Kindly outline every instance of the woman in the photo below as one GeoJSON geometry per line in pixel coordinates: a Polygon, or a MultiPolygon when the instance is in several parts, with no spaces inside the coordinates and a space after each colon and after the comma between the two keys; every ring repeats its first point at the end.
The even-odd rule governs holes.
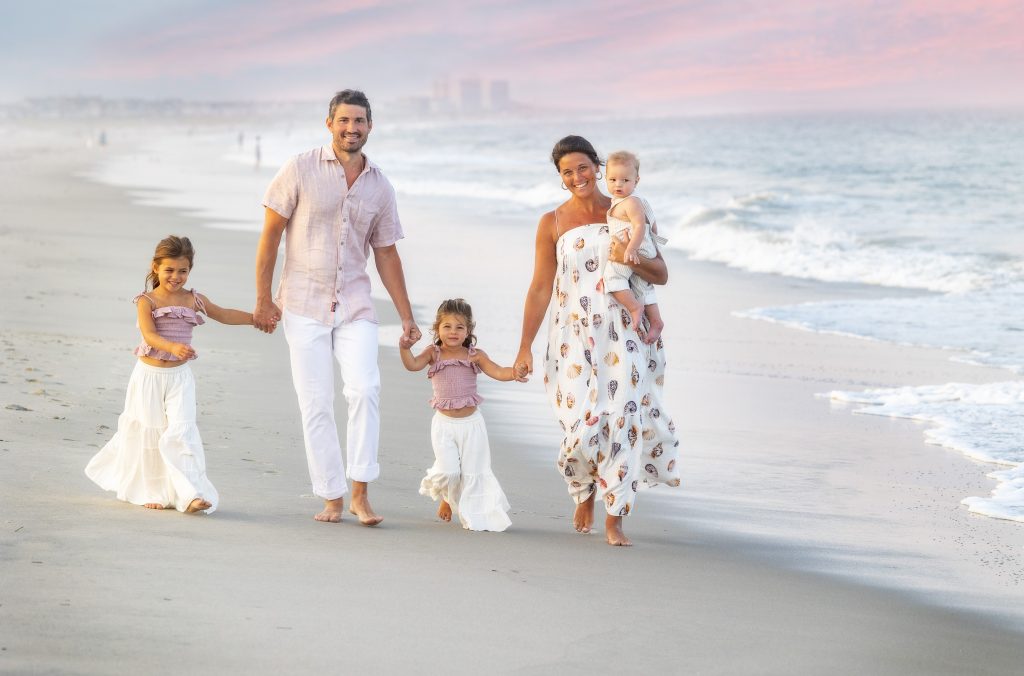
{"type": "MultiPolygon", "coordinates": [[[[601,162],[591,143],[579,136],[567,136],[555,145],[551,156],[570,199],[541,217],[536,237],[535,270],[525,303],[521,343],[515,366],[520,376],[532,372],[532,343],[550,303],[549,338],[544,362],[546,390],[565,434],[557,464],[577,505],[573,522],[577,532],[589,533],[593,524],[595,497],[599,495],[606,507],[606,537],[609,544],[619,546],[631,545],[622,528],[622,517],[629,514],[640,482],[679,485],[676,463],[678,447],[673,424],[660,405],[665,360],[661,340],[650,346],[643,342],[627,311],[598,285],[608,256],[621,263],[624,244],[611,237],[605,220],[612,201],[598,190],[601,162]]],[[[654,259],[643,259],[632,268],[647,281],[663,285],[667,279],[666,265],[660,255],[654,259]]]]}

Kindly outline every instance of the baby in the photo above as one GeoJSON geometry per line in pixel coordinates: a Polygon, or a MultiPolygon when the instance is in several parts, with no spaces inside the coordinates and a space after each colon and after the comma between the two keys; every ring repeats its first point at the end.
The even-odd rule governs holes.
{"type": "MultiPolygon", "coordinates": [[[[639,161],[635,154],[625,151],[617,151],[608,156],[605,170],[607,187],[612,198],[612,205],[606,215],[611,232],[617,235],[628,229],[630,239],[623,256],[627,263],[640,263],[640,257],[652,258],[657,255],[657,244],[663,244],[667,241],[657,235],[656,221],[650,206],[643,197],[633,194],[639,179],[639,161]]],[[[659,338],[664,328],[653,285],[634,274],[632,268],[626,264],[609,261],[604,270],[603,278],[605,291],[613,296],[629,313],[634,328],[642,333],[641,314],[646,315],[648,326],[646,333],[646,342],[653,343],[659,338]]]]}

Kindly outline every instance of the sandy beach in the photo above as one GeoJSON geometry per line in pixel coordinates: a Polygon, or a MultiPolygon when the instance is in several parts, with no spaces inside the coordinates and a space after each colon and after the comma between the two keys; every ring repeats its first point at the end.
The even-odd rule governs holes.
{"type": "MultiPolygon", "coordinates": [[[[498,383],[484,389],[495,469],[512,505],[513,526],[506,534],[471,533],[435,519],[435,505],[415,492],[430,457],[427,379],[404,371],[394,349],[382,347],[382,476],[370,489],[374,506],[386,519],[380,527],[316,524],[283,335],[209,323],[196,332],[199,424],[221,505],[211,517],[152,511],[118,502],[84,477],[84,464],[113,433],[138,338],[130,298],[140,290],[154,243],[169,233],[190,235],[198,251],[190,284],[224,307],[252,308],[255,234],[206,228],[185,212],[134,205],[124,191],[82,179],[90,154],[26,145],[0,151],[0,247],[6,256],[0,274],[7,293],[0,343],[0,672],[33,674],[362,672],[369,673],[584,673],[612,671],[711,674],[1004,674],[1018,672],[1024,653],[1019,607],[1020,589],[1023,537],[1018,524],[974,518],[957,503],[967,490],[986,495],[992,484],[963,457],[926,444],[913,424],[852,414],[813,397],[823,391],[901,383],[996,380],[995,370],[953,363],[939,352],[795,331],[731,316],[733,309],[816,299],[820,287],[791,279],[740,274],[675,256],[671,283],[682,288],[662,310],[669,322],[670,377],[694,383],[673,403],[683,439],[683,490],[645,493],[627,524],[635,548],[607,548],[602,534],[579,536],[571,529],[571,506],[553,466],[558,434],[540,394],[539,376],[521,389],[498,383]],[[787,450],[821,447],[821,461],[795,472],[787,450]],[[958,565],[935,564],[931,547],[961,551],[958,565]],[[934,579],[964,580],[962,594],[935,590],[934,579]],[[849,547],[850,534],[863,533],[863,549],[849,547]],[[813,528],[796,516],[818,510],[813,528]],[[947,456],[936,471],[934,453],[947,456]]],[[[421,326],[437,301],[416,293],[443,238],[445,219],[402,201],[409,238],[400,245],[421,326]]],[[[531,224],[493,265],[527,280],[531,224]]],[[[521,312],[520,293],[501,292],[482,314],[521,312]]],[[[450,279],[454,290],[479,278],[479,270],[459,270],[450,279]]],[[[509,360],[514,344],[482,342],[496,359],[509,360]]],[[[873,291],[850,284],[850,297],[873,291]]]]}

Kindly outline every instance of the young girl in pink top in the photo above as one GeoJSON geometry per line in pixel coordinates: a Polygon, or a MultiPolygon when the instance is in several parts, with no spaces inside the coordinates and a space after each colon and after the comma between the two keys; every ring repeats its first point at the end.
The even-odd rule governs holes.
{"type": "Polygon", "coordinates": [[[516,376],[512,367],[499,367],[481,350],[475,348],[474,322],[470,305],[462,299],[450,299],[440,304],[432,330],[434,342],[415,357],[410,350],[412,342],[402,338],[399,344],[403,364],[409,371],[418,371],[428,366],[434,394],[429,403],[436,410],[430,430],[436,460],[422,481],[418,492],[440,502],[438,517],[449,522],[455,509],[463,528],[471,530],[504,531],[510,524],[507,500],[491,469],[490,452],[484,420],[477,407],[483,398],[477,393],[476,376],[481,372],[500,381],[525,380],[516,376]]]}
{"type": "Polygon", "coordinates": [[[198,356],[191,346],[191,334],[194,327],[205,323],[200,312],[223,324],[252,325],[252,314],[238,310],[221,308],[193,289],[184,288],[193,265],[194,250],[188,237],[169,236],[157,245],[146,284],[148,292],[136,296],[138,324],[144,341],[134,350],[138,358],[128,384],[124,411],[119,416],[117,433],[89,462],[84,472],[104,490],[116,491],[117,499],[154,509],[171,507],[185,513],[214,512],[218,501],[217,491],[207,478],[203,445],[196,423],[195,383],[188,361],[198,356]]]}

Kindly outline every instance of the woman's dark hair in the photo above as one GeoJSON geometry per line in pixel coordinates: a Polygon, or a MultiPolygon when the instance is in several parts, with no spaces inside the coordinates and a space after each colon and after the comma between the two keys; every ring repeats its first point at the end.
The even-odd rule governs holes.
{"type": "Polygon", "coordinates": [[[559,161],[566,155],[572,153],[581,153],[587,155],[596,166],[601,166],[604,164],[600,159],[593,145],[582,136],[574,135],[570,135],[563,138],[556,143],[552,150],[551,157],[556,169],[558,169],[559,161]]]}
{"type": "MultiPolygon", "coordinates": [[[[183,258],[187,259],[190,271],[194,264],[194,248],[190,241],[187,237],[171,236],[165,238],[158,243],[151,262],[157,266],[165,259],[183,258]]],[[[159,278],[157,273],[151,269],[146,278],[146,290],[152,290],[159,286],[159,278]]]]}

